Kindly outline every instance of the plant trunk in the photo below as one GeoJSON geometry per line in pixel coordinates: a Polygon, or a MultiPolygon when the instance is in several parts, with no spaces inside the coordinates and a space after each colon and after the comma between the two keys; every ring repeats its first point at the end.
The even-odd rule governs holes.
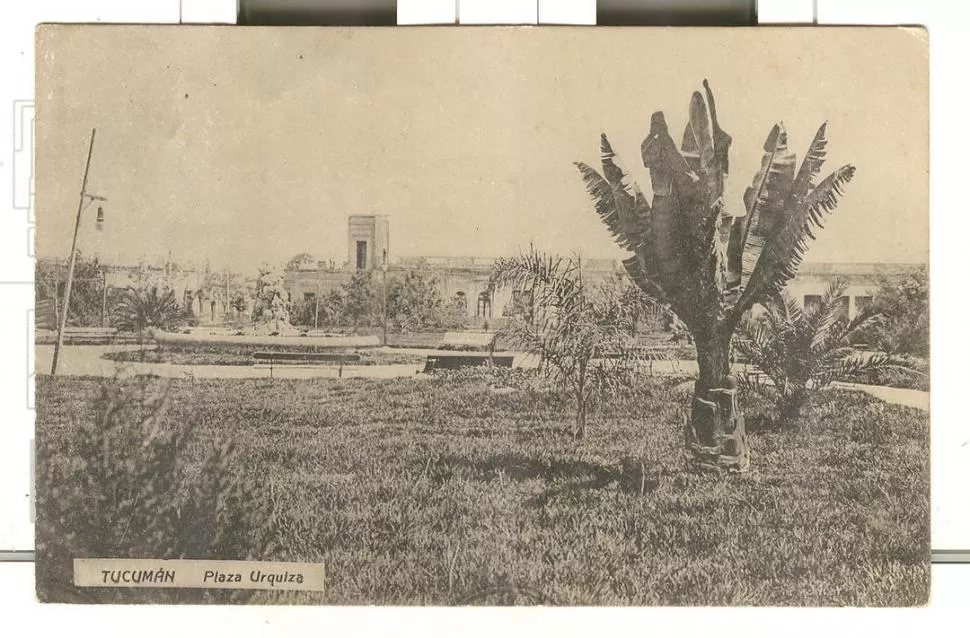
{"type": "Polygon", "coordinates": [[[581,439],[585,437],[586,431],[586,421],[587,399],[585,391],[585,367],[581,365],[576,395],[577,406],[576,425],[573,433],[574,439],[581,439]]]}
{"type": "Polygon", "coordinates": [[[577,411],[577,420],[575,429],[573,435],[575,440],[581,439],[585,437],[586,431],[586,405],[581,399],[577,411]]]}
{"type": "Polygon", "coordinates": [[[807,398],[807,392],[803,389],[799,388],[792,391],[789,395],[782,398],[778,403],[779,418],[781,427],[786,430],[792,430],[797,429],[801,414],[802,408],[807,398]]]}
{"type": "Polygon", "coordinates": [[[738,406],[736,380],[730,373],[730,352],[731,336],[729,331],[714,330],[712,335],[699,335],[695,338],[699,370],[690,414],[685,422],[685,439],[688,462],[700,468],[745,472],[749,469],[750,457],[745,431],[744,419],[738,406]]]}

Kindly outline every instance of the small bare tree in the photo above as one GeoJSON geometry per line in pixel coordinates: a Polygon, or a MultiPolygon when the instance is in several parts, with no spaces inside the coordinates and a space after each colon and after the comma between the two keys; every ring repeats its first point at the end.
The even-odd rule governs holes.
{"type": "Polygon", "coordinates": [[[582,280],[578,260],[548,255],[533,249],[529,253],[513,258],[500,258],[494,267],[490,283],[496,288],[512,288],[531,292],[533,299],[532,321],[515,317],[501,333],[513,346],[539,357],[539,373],[553,380],[576,402],[576,420],[572,435],[577,439],[586,435],[588,410],[598,397],[611,394],[629,386],[630,364],[635,355],[632,325],[634,314],[621,307],[617,296],[603,293],[602,289],[586,285],[582,280]]]}

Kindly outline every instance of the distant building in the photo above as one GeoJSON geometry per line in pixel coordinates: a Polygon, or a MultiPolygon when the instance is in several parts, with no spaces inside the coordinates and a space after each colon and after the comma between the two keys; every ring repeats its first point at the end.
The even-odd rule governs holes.
{"type": "Polygon", "coordinates": [[[842,279],[846,284],[843,301],[846,316],[853,318],[871,302],[874,290],[885,279],[899,278],[912,274],[926,266],[922,264],[881,263],[803,263],[796,277],[789,284],[786,290],[805,307],[820,301],[828,285],[835,279],[842,279]]]}
{"type": "MultiPolygon", "coordinates": [[[[443,296],[450,300],[461,300],[466,308],[468,316],[482,320],[500,316],[519,302],[525,291],[505,290],[490,291],[488,284],[494,258],[478,257],[394,257],[390,251],[390,224],[386,215],[353,215],[349,217],[347,260],[342,266],[331,262],[317,261],[315,267],[307,255],[296,256],[285,273],[284,284],[294,301],[312,302],[318,295],[324,295],[348,282],[356,271],[372,271],[380,278],[385,271],[390,278],[410,271],[427,271],[435,276],[443,296]]],[[[915,272],[922,265],[883,263],[804,263],[788,289],[803,305],[816,302],[833,279],[840,278],[846,281],[845,304],[847,316],[854,317],[872,298],[872,292],[884,276],[899,276],[915,272]]],[[[589,281],[603,280],[624,269],[618,260],[602,259],[583,259],[583,275],[589,281]]]]}
{"type": "MultiPolygon", "coordinates": [[[[299,260],[299,267],[289,267],[285,274],[284,285],[290,293],[291,299],[311,302],[319,295],[324,295],[348,282],[356,272],[370,271],[380,278],[385,274],[390,278],[414,271],[422,271],[434,275],[442,295],[446,299],[455,301],[464,306],[469,317],[484,321],[499,316],[519,302],[524,291],[508,290],[490,290],[488,285],[494,258],[476,257],[393,257],[390,252],[390,230],[387,215],[351,215],[348,221],[348,258],[341,268],[332,263],[317,262],[317,268],[309,268],[305,261],[299,260]]],[[[607,277],[623,266],[613,260],[584,260],[584,276],[594,279],[607,277]]]]}
{"type": "Polygon", "coordinates": [[[348,230],[348,258],[347,263],[353,265],[356,270],[373,270],[379,268],[388,263],[389,255],[389,221],[386,215],[353,215],[349,217],[348,230]]]}

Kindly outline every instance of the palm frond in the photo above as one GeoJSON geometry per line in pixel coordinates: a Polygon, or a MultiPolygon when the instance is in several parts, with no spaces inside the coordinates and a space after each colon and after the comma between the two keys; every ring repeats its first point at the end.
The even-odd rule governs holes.
{"type": "Polygon", "coordinates": [[[635,181],[630,174],[622,165],[605,134],[601,134],[601,160],[603,176],[611,188],[615,204],[615,210],[618,222],[627,240],[635,249],[646,240],[649,230],[650,207],[635,181]]]}
{"type": "Polygon", "coordinates": [[[112,309],[113,319],[117,326],[123,329],[137,332],[149,328],[170,329],[181,317],[182,312],[172,290],[160,291],[156,285],[145,289],[140,288],[128,287],[123,293],[117,304],[112,309]]]}
{"type": "Polygon", "coordinates": [[[815,186],[815,182],[825,161],[827,141],[826,136],[827,123],[823,123],[817,131],[803,159],[796,176],[791,191],[791,204],[795,204],[803,199],[815,186]]]}
{"type": "Polygon", "coordinates": [[[848,323],[847,310],[844,306],[843,302],[846,283],[840,279],[835,279],[827,285],[820,302],[816,307],[806,310],[812,327],[809,344],[810,349],[817,350],[824,347],[830,347],[830,344],[844,340],[846,333],[845,329],[848,323]]]}
{"type": "Polygon", "coordinates": [[[568,312],[582,296],[582,285],[574,274],[578,268],[574,261],[533,250],[520,256],[511,258],[499,258],[493,266],[489,285],[495,288],[511,287],[515,289],[532,291],[535,306],[538,310],[537,319],[542,320],[550,313],[561,313],[568,312]]]}
{"type": "Polygon", "coordinates": [[[777,297],[780,301],[778,302],[784,307],[786,319],[793,324],[801,324],[805,319],[804,309],[799,304],[795,297],[786,291],[782,291],[777,297]]]}
{"type": "Polygon", "coordinates": [[[821,369],[816,375],[818,387],[823,387],[833,382],[853,377],[860,374],[888,370],[894,370],[919,374],[911,360],[907,357],[889,353],[875,352],[865,352],[854,350],[844,356],[836,359],[827,366],[821,369]]]}
{"type": "Polygon", "coordinates": [[[868,312],[863,312],[857,314],[849,323],[846,328],[847,334],[852,334],[864,331],[869,328],[880,324],[885,321],[886,317],[880,313],[868,312]]]}
{"type": "Polygon", "coordinates": [[[747,285],[742,292],[741,297],[736,307],[736,312],[743,312],[754,303],[778,293],[795,275],[807,250],[809,241],[815,239],[814,230],[823,227],[824,216],[834,210],[846,186],[854,176],[855,168],[847,164],[829,175],[802,201],[798,207],[775,231],[768,239],[747,285]]]}
{"type": "Polygon", "coordinates": [[[631,237],[627,229],[620,219],[612,187],[595,169],[582,162],[576,162],[575,165],[581,173],[585,187],[592,201],[594,208],[609,231],[614,240],[623,248],[631,251],[635,251],[640,238],[631,237]]]}

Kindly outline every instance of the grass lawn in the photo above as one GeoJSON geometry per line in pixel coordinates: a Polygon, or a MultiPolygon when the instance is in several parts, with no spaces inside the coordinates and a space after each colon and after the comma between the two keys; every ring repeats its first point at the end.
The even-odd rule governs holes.
{"type": "MultiPolygon", "coordinates": [[[[499,379],[480,372],[420,379],[173,380],[167,422],[191,421],[203,441],[231,438],[241,450],[245,471],[268,483],[275,505],[276,548],[268,559],[324,562],[329,576],[325,594],[257,592],[250,602],[355,604],[852,605],[913,605],[927,602],[929,581],[929,439],[927,414],[854,393],[830,391],[818,398],[799,433],[752,432],[752,471],[745,475],[722,476],[687,473],[682,458],[682,397],[674,393],[675,380],[647,379],[638,395],[594,411],[588,438],[576,443],[567,436],[571,415],[553,393],[523,372],[499,379]]],[[[58,462],[71,463],[71,434],[79,420],[94,418],[88,399],[103,381],[98,379],[42,376],[37,379],[37,435],[58,462]]],[[[38,506],[38,590],[57,600],[70,598],[70,570],[63,565],[42,562],[75,531],[60,527],[38,506]]],[[[38,484],[39,494],[58,486],[38,484]]]]}

